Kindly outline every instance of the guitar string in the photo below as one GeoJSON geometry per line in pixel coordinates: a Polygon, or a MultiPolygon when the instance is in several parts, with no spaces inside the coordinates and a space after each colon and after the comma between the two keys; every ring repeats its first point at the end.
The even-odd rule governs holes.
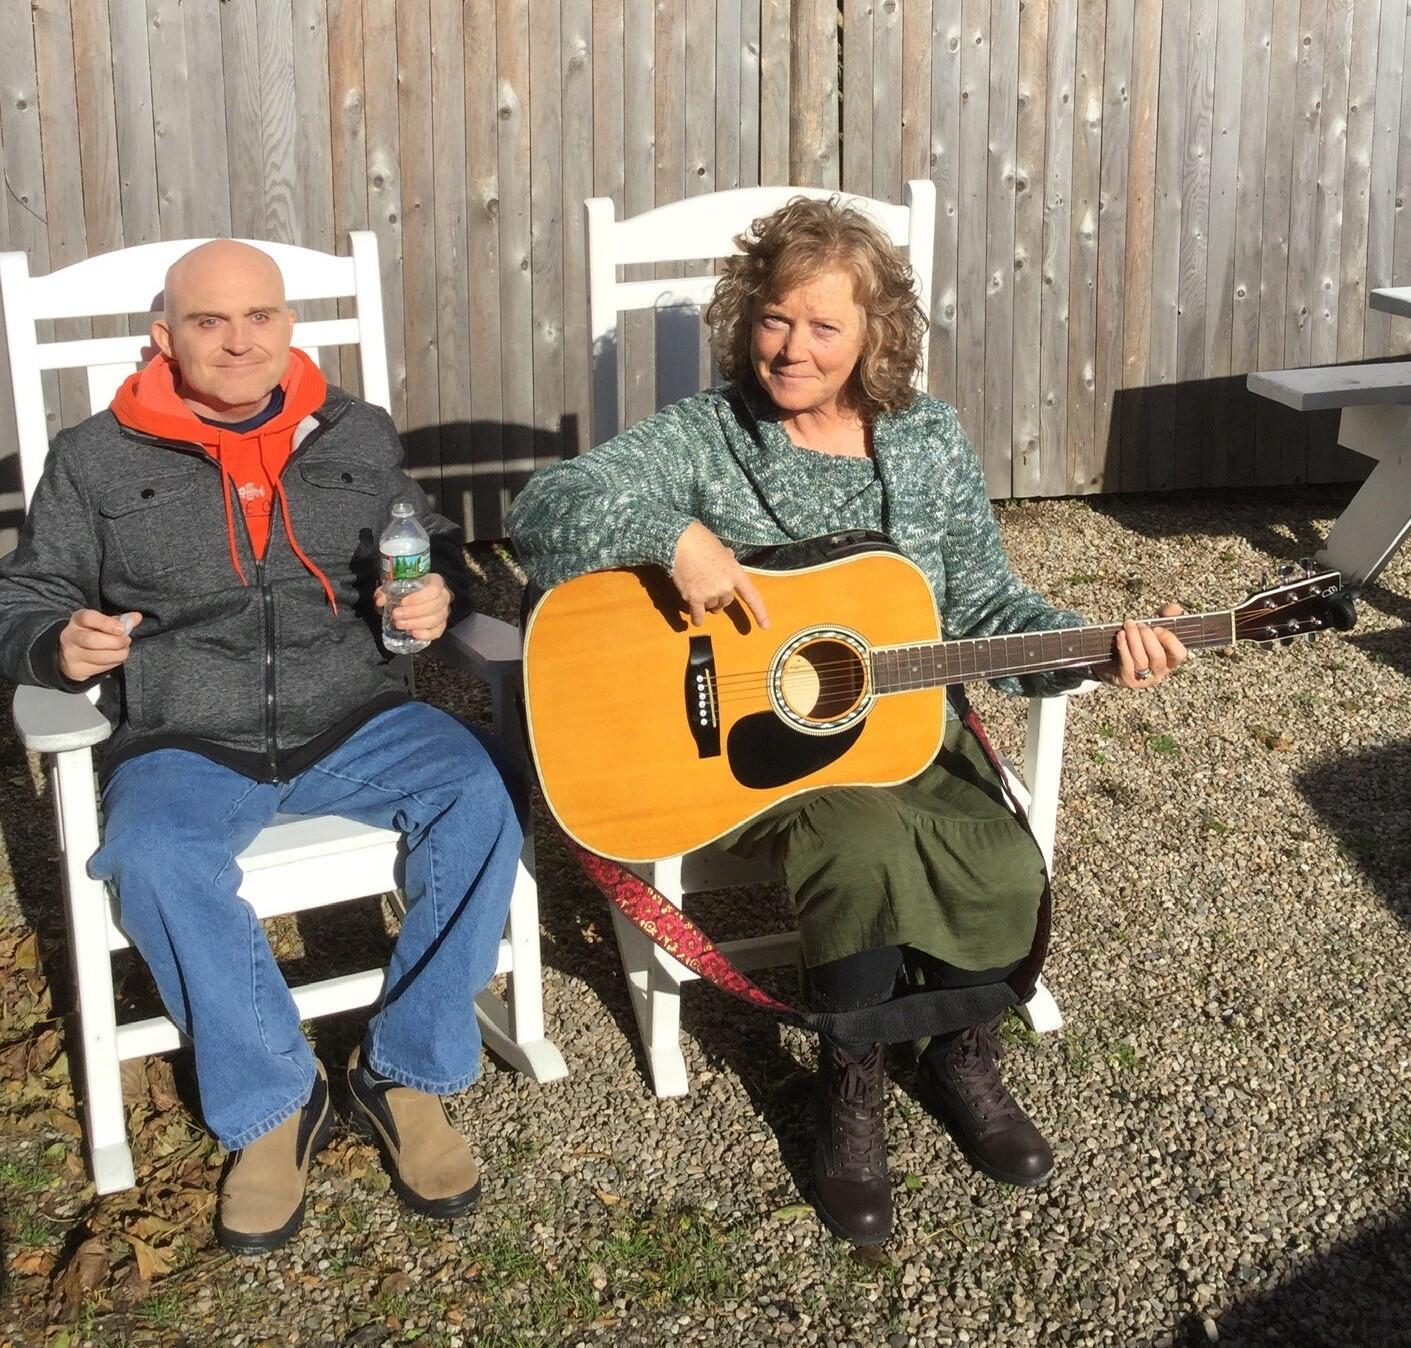
{"type": "MultiPolygon", "coordinates": [[[[1093,627],[1080,629],[1053,629],[1040,633],[1021,632],[978,638],[961,638],[948,641],[915,643],[920,647],[930,650],[954,650],[963,642],[972,643],[1045,638],[1068,631],[1094,631],[1093,627]]],[[[1192,638],[1204,635],[1204,620],[1210,618],[1225,619],[1232,615],[1225,613],[1183,615],[1165,621],[1180,638],[1183,623],[1185,635],[1192,638]]],[[[738,671],[716,676],[716,687],[723,689],[734,683],[747,682],[769,677],[771,670],[738,671]]],[[[1019,664],[974,671],[963,676],[977,678],[996,678],[1015,673],[1032,672],[1034,668],[1027,659],[1019,664]]],[[[818,672],[853,671],[858,667],[859,657],[855,657],[821,662],[810,667],[818,672]]],[[[1302,600],[1260,611],[1260,626],[1264,624],[1287,609],[1297,607],[1302,600]]],[[[1082,658],[1075,659],[1077,664],[1096,663],[1103,658],[1102,654],[1095,655],[1089,662],[1086,651],[1082,658]]],[[[1061,665],[1049,665],[1045,657],[1039,656],[1039,669],[1061,668],[1061,665]]],[[[1107,624],[1115,636],[1121,625],[1107,624]]],[[[907,648],[903,647],[889,647],[888,652],[907,648]]],[[[1068,661],[1076,657],[1061,657],[1068,661]]]]}

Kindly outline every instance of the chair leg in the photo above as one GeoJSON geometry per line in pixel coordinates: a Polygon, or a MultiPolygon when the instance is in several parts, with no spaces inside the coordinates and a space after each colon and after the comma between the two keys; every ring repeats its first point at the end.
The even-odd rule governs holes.
{"type": "Polygon", "coordinates": [[[86,864],[99,845],[91,753],[87,749],[53,755],[52,785],[64,862],[63,877],[84,1071],[85,1115],[88,1146],[96,1191],[103,1195],[135,1186],[135,1179],[122,1095],[105,887],[88,876],[86,864]]]}
{"type": "Polygon", "coordinates": [[[507,926],[511,955],[507,1000],[503,1001],[487,988],[476,998],[476,1010],[485,1043],[498,1055],[539,1082],[558,1080],[569,1074],[560,1050],[545,1036],[539,926],[533,836],[526,837],[514,884],[507,926]]]}
{"type": "MultiPolygon", "coordinates": [[[[687,970],[664,953],[614,907],[613,912],[614,929],[628,985],[631,1002],[651,1074],[654,1092],[660,1099],[688,1094],[689,1082],[680,1041],[680,985],[687,970]]],[[[679,860],[673,873],[672,862],[663,862],[648,870],[646,877],[670,900],[680,905],[679,860]]]]}
{"type": "Polygon", "coordinates": [[[1064,1023],[1057,1003],[1041,977],[1031,996],[1017,1008],[1019,1014],[1035,1033],[1045,1033],[1057,1031],[1064,1023]]]}

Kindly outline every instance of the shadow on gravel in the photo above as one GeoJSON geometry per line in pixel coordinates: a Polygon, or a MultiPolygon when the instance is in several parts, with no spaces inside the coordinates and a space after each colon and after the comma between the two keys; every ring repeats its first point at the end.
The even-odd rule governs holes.
{"type": "MultiPolygon", "coordinates": [[[[1371,1229],[1331,1251],[1285,1283],[1226,1310],[1218,1319],[1219,1344],[1234,1348],[1261,1348],[1296,1344],[1303,1348],[1387,1348],[1411,1342],[1406,1317],[1407,1286],[1411,1286],[1411,1216],[1409,1212],[1371,1229]]],[[[1184,1319],[1177,1340],[1193,1347],[1210,1342],[1199,1315],[1184,1319]]]]}
{"type": "Polygon", "coordinates": [[[1334,835],[1339,848],[1361,870],[1402,923],[1411,929],[1411,819],[1404,805],[1411,792],[1411,741],[1396,741],[1369,748],[1357,754],[1323,761],[1299,773],[1295,780],[1299,790],[1334,835]]]}

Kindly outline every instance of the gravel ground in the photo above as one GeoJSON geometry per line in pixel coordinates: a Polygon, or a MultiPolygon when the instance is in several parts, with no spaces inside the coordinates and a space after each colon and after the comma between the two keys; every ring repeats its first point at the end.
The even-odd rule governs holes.
{"type": "MultiPolygon", "coordinates": [[[[895,1240],[866,1262],[821,1230],[800,1193],[809,1165],[810,1042],[703,987],[688,992],[683,1013],[692,1095],[663,1102],[650,1095],[602,904],[541,824],[539,835],[548,1021],[570,1064],[568,1080],[542,1088],[495,1063],[452,1110],[487,1166],[480,1213],[447,1227],[399,1211],[371,1150],[343,1135],[314,1168],[309,1222],[290,1248],[261,1263],[223,1257],[207,1234],[217,1159],[179,1101],[191,1092],[183,1061],[132,1077],[139,1189],[96,1202],[78,1164],[65,1062],[49,1035],[69,1006],[47,804],[12,736],[0,743],[0,814],[9,865],[0,874],[7,993],[0,1019],[0,1186],[8,1277],[0,1345],[504,1345],[525,1343],[971,1345],[1410,1344],[1411,1029],[1404,1009],[1411,972],[1411,636],[1411,562],[1405,553],[1365,597],[1355,632],[1288,647],[1205,655],[1149,697],[1102,690],[1072,703],[1058,844],[1055,940],[1047,974],[1068,1025],[1039,1041],[1011,1022],[1006,1076],[1055,1143],[1057,1173],[1039,1192],[1008,1190],[972,1173],[896,1071],[888,1118],[899,1215],[895,1240]],[[98,1260],[86,1296],[73,1268],[84,1250],[98,1260]]],[[[1278,562],[1313,552],[1348,493],[1330,489],[1014,504],[999,513],[1016,569],[1053,597],[1100,620],[1153,609],[1171,595],[1195,609],[1232,607],[1278,562]]],[[[385,941],[382,916],[370,906],[279,926],[275,940],[307,974],[385,941]]],[[[697,912],[719,934],[764,930],[783,920],[779,896],[755,891],[703,897],[697,912]]],[[[506,553],[477,549],[486,609],[513,614],[518,582],[506,553]]],[[[977,699],[998,742],[1017,749],[1024,707],[982,689],[977,699]]],[[[484,716],[484,706],[447,672],[427,666],[422,689],[431,700],[484,716]]],[[[317,1028],[318,1050],[335,1065],[359,1030],[355,1022],[317,1028]]],[[[122,982],[127,1001],[151,999],[138,970],[122,982]]]]}

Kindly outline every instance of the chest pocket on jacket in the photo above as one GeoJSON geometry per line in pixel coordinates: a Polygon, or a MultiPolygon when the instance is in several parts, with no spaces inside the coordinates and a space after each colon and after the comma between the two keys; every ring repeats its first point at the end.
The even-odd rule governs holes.
{"type": "Polygon", "coordinates": [[[193,470],[161,475],[141,475],[132,481],[104,489],[97,507],[109,530],[126,569],[139,581],[181,570],[190,564],[190,541],[197,475],[193,470]]]}
{"type": "Polygon", "coordinates": [[[354,461],[321,460],[297,465],[299,478],[297,488],[286,479],[294,531],[305,551],[348,562],[359,551],[362,531],[371,529],[374,539],[387,522],[379,518],[379,501],[386,474],[354,461]]]}

